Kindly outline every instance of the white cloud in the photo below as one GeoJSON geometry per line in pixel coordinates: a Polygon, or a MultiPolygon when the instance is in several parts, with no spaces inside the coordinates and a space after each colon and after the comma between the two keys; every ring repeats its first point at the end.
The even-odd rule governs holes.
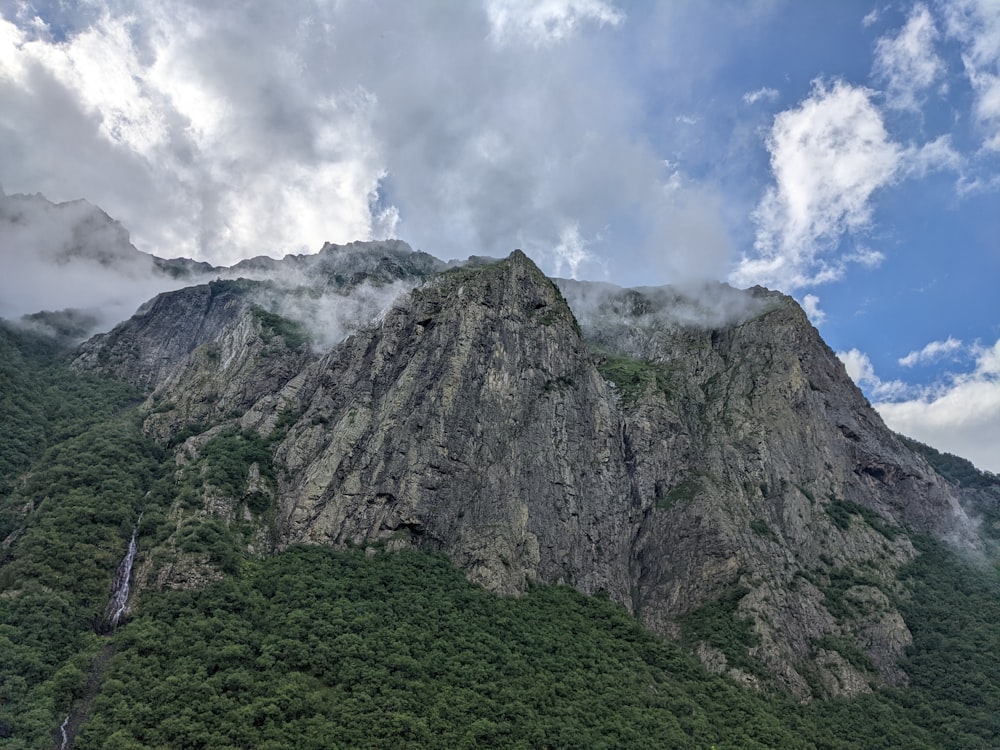
{"type": "Polygon", "coordinates": [[[890,137],[871,90],[838,80],[830,87],[816,81],[811,95],[798,106],[777,114],[767,141],[776,186],[768,188],[753,214],[757,229],[753,255],[745,255],[729,278],[738,286],[759,284],[775,286],[788,291],[841,279],[851,262],[874,268],[885,259],[881,252],[865,247],[846,253],[837,253],[840,242],[845,235],[861,236],[872,224],[874,196],[879,190],[910,177],[921,177],[933,169],[956,168],[963,162],[946,135],[926,144],[903,147],[890,137]]]}
{"type": "Polygon", "coordinates": [[[843,256],[845,261],[858,264],[867,268],[875,268],[881,265],[885,258],[884,254],[879,251],[869,248],[860,245],[854,252],[847,254],[843,256]]]}
{"type": "Polygon", "coordinates": [[[876,403],[875,407],[892,429],[945,451],[968,458],[979,467],[994,472],[1000,472],[1000,359],[1000,339],[992,347],[978,349],[975,369],[970,372],[955,376],[944,386],[927,391],[919,397],[907,400],[876,403]]]}
{"type": "Polygon", "coordinates": [[[252,27],[249,15],[218,10],[200,13],[178,4],[172,7],[138,2],[128,15],[116,15],[102,5],[96,22],[56,43],[0,19],[5,76],[0,75],[0,96],[6,103],[0,114],[0,157],[7,189],[43,192],[55,200],[84,196],[127,222],[139,247],[166,256],[184,255],[228,263],[249,254],[314,251],[327,239],[345,241],[374,235],[368,196],[377,189],[383,167],[370,131],[374,99],[361,88],[306,91],[303,82],[307,41],[278,14],[262,13],[252,27]]]}
{"type": "Polygon", "coordinates": [[[115,20],[105,15],[92,27],[79,34],[68,44],[56,45],[28,40],[22,49],[28,49],[24,62],[40,64],[52,72],[59,81],[78,92],[81,104],[85,110],[99,115],[99,131],[108,141],[120,143],[144,156],[150,156],[168,137],[163,114],[143,89],[141,67],[135,56],[127,20],[115,20]]]}
{"type": "MultiPolygon", "coordinates": [[[[982,469],[1000,473],[1000,339],[993,346],[975,348],[975,365],[970,371],[950,375],[943,381],[928,387],[911,386],[899,381],[883,381],[876,374],[869,357],[857,349],[837,353],[852,379],[871,396],[873,405],[891,429],[944,451],[965,457],[982,469]]],[[[909,355],[920,359],[928,348],[935,357],[940,350],[953,351],[958,348],[950,339],[909,355]]]]}
{"type": "Polygon", "coordinates": [[[742,98],[747,105],[752,105],[761,100],[768,101],[776,101],[780,93],[775,89],[767,87],[763,87],[754,91],[745,93],[742,98]]]}
{"type": "Polygon", "coordinates": [[[590,243],[581,236],[578,224],[571,222],[564,227],[560,233],[559,242],[553,250],[554,260],[554,275],[562,277],[564,269],[568,271],[569,278],[578,279],[581,265],[588,261],[593,262],[595,258],[586,248],[590,243]]]}
{"type": "Polygon", "coordinates": [[[826,313],[819,307],[820,299],[817,295],[807,294],[802,298],[802,306],[808,317],[814,326],[818,326],[826,320],[826,313]]]}
{"type": "Polygon", "coordinates": [[[856,384],[877,399],[902,397],[911,392],[911,388],[900,380],[884,381],[876,375],[874,368],[868,355],[855,348],[848,351],[837,353],[838,358],[842,361],[849,375],[856,384]]]}
{"type": "MultiPolygon", "coordinates": [[[[720,213],[701,203],[713,186],[686,182],[677,190],[663,168],[664,155],[642,131],[645,113],[625,64],[605,54],[624,26],[624,13],[606,0],[462,3],[444,9],[437,4],[331,3],[303,0],[253,5],[253,12],[231,4],[193,4],[183,0],[132,0],[126,6],[107,0],[47,7],[61,38],[38,32],[31,19],[0,15],[0,181],[8,192],[41,192],[56,202],[83,196],[128,226],[138,249],[168,257],[184,255],[223,264],[252,255],[315,252],[326,241],[338,243],[395,235],[442,258],[506,254],[518,246],[556,264],[567,226],[575,226],[592,257],[635,251],[649,257],[692,250],[685,242],[663,241],[673,235],[686,240],[694,229],[713,239],[712,262],[727,230],[720,213]]],[[[663,268],[692,265],[664,257],[663,268]]]]}
{"type": "Polygon", "coordinates": [[[1000,4],[993,0],[952,0],[941,5],[945,17],[947,33],[962,44],[964,68],[976,95],[975,116],[984,130],[983,146],[988,150],[1000,151],[1000,4]]]}
{"type": "Polygon", "coordinates": [[[612,4],[601,0],[487,0],[486,6],[491,28],[491,36],[497,42],[502,44],[517,40],[534,45],[543,45],[561,41],[574,34],[582,23],[617,26],[624,21],[625,15],[612,4]]]}
{"type": "Polygon", "coordinates": [[[878,80],[885,81],[887,88],[887,103],[893,108],[918,111],[924,94],[944,73],[944,64],[933,48],[939,33],[929,10],[923,3],[914,6],[904,27],[896,36],[885,36],[877,40],[873,72],[878,80]]]}
{"type": "Polygon", "coordinates": [[[862,18],[862,26],[866,28],[872,25],[877,22],[881,14],[880,10],[876,8],[871,11],[862,18]]]}
{"type": "Polygon", "coordinates": [[[966,159],[953,147],[950,135],[946,134],[920,146],[908,146],[903,153],[904,162],[903,167],[905,176],[909,178],[920,178],[933,171],[942,170],[949,170],[960,171],[966,164],[966,159]]]}
{"type": "Polygon", "coordinates": [[[912,351],[898,360],[900,366],[911,367],[920,364],[936,361],[947,355],[954,353],[962,348],[962,341],[949,336],[946,341],[932,341],[921,349],[912,351]]]}
{"type": "Polygon", "coordinates": [[[842,361],[848,374],[857,385],[861,387],[868,385],[873,385],[879,382],[878,378],[875,375],[873,366],[868,356],[856,348],[852,348],[851,350],[837,353],[838,358],[842,361]]]}
{"type": "Polygon", "coordinates": [[[817,81],[811,95],[797,108],[781,112],[775,119],[767,144],[776,185],[765,193],[754,214],[757,227],[754,257],[745,257],[731,278],[739,285],[759,283],[776,285],[787,290],[834,280],[843,275],[845,259],[829,254],[843,233],[861,231],[871,222],[871,194],[898,178],[905,151],[888,136],[880,113],[871,100],[872,91],[840,81],[829,88],[817,81]]]}

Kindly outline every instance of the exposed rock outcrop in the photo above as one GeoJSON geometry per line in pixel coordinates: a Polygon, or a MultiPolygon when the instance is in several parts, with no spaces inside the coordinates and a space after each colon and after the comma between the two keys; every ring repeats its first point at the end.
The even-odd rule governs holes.
{"type": "Polygon", "coordinates": [[[484,270],[449,272],[418,289],[389,312],[380,325],[358,333],[323,359],[296,395],[304,414],[276,450],[290,480],[280,485],[280,525],[284,540],[359,544],[401,533],[417,544],[445,550],[472,578],[501,593],[519,593],[530,580],[569,582],[588,592],[605,590],[618,601],[630,602],[628,568],[631,533],[638,509],[628,496],[629,479],[619,417],[559,291],[521,253],[484,270]]]}

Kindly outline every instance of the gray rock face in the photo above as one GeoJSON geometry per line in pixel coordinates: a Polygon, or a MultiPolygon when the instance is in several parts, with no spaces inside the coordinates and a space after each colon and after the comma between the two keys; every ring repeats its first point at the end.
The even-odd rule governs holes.
{"type": "Polygon", "coordinates": [[[133,317],[106,334],[100,334],[82,345],[73,364],[75,368],[114,374],[138,385],[156,387],[169,377],[180,362],[200,345],[215,341],[244,314],[250,303],[245,291],[255,282],[218,281],[159,295],[141,307],[133,317]]]}
{"type": "Polygon", "coordinates": [[[618,601],[629,602],[628,557],[637,508],[620,490],[629,484],[619,418],[558,290],[519,252],[502,264],[478,271],[453,271],[420,288],[391,310],[379,327],[360,332],[316,365],[307,386],[298,391],[303,416],[276,451],[290,478],[280,489],[283,542],[358,543],[391,537],[445,551],[477,581],[503,594],[520,593],[529,580],[568,581],[588,592],[605,590],[618,601]]]}
{"type": "Polygon", "coordinates": [[[284,275],[291,273],[302,273],[315,282],[321,280],[336,286],[354,285],[364,280],[374,280],[384,283],[407,277],[420,277],[439,272],[447,268],[447,264],[423,252],[414,252],[407,243],[400,240],[384,240],[372,242],[355,242],[344,245],[326,244],[317,254],[299,255],[290,255],[280,260],[262,256],[241,261],[228,270],[234,274],[253,277],[261,273],[284,275]]]}
{"type": "MultiPolygon", "coordinates": [[[[83,347],[76,365],[114,371],[155,388],[145,428],[166,442],[183,427],[199,423],[256,431],[272,441],[277,474],[272,534],[277,548],[296,543],[412,546],[446,552],[471,578],[499,594],[518,595],[532,581],[568,583],[587,593],[603,591],[663,635],[683,636],[687,619],[733,590],[739,591],[732,614],[750,633],[742,654],[763,666],[764,683],[706,643],[693,644],[712,669],[751,685],[775,684],[798,696],[849,695],[907,679],[897,664],[911,637],[890,596],[897,590],[896,570],[914,555],[910,532],[975,542],[951,486],[885,427],[793,300],[764,290],[628,290],[563,283],[579,315],[575,317],[559,289],[519,251],[500,263],[472,264],[442,272],[423,256],[408,260],[395,249],[368,269],[426,278],[385,312],[321,356],[273,331],[235,289],[196,287],[157,298],[128,323],[83,347]]],[[[202,511],[233,517],[213,494],[202,511]]],[[[180,449],[195,455],[200,442],[193,437],[180,449]]]]}
{"type": "Polygon", "coordinates": [[[854,694],[871,680],[899,684],[906,676],[895,666],[911,636],[879,587],[892,591],[895,569],[915,554],[905,530],[973,540],[973,533],[950,487],[886,428],[793,300],[753,289],[742,309],[730,308],[728,322],[713,319],[716,328],[690,323],[692,304],[659,304],[654,295],[613,294],[588,312],[585,328],[605,350],[644,358],[638,382],[623,399],[625,431],[635,457],[633,476],[644,514],[634,546],[635,608],[641,618],[657,630],[674,633],[676,620],[735,584],[750,587],[736,614],[751,622],[758,641],[753,654],[766,665],[778,683],[802,697],[817,691],[817,681],[830,694],[854,694]],[[822,644],[834,640],[868,655],[877,674],[867,675],[845,659],[824,656],[822,644]],[[855,579],[875,586],[843,588],[855,579]]]}

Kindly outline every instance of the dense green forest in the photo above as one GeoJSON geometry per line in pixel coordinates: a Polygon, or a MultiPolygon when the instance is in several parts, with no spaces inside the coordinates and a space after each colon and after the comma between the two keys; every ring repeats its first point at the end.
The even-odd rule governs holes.
{"type": "Polygon", "coordinates": [[[62,362],[59,349],[52,340],[0,325],[0,513],[0,746],[43,748],[53,732],[54,716],[67,713],[73,700],[81,694],[92,661],[101,647],[100,624],[108,598],[111,582],[141,504],[158,478],[163,476],[164,452],[139,433],[134,409],[140,394],[120,383],[72,373],[62,362]]]}
{"type": "MultiPolygon", "coordinates": [[[[667,641],[645,630],[618,605],[565,587],[537,586],[518,599],[501,599],[471,584],[443,557],[422,553],[299,547],[261,560],[244,554],[246,528],[209,516],[179,535],[187,549],[207,553],[228,575],[202,590],[145,592],[131,621],[110,633],[103,618],[114,574],[141,513],[139,549],[151,549],[177,530],[168,509],[194,492],[189,477],[178,477],[171,451],[142,436],[136,410],[140,395],[120,384],[72,373],[49,340],[0,326],[0,749],[58,747],[63,718],[76,716],[75,748],[271,748],[394,747],[993,748],[1000,736],[1000,579],[982,560],[965,560],[936,541],[917,539],[921,554],[904,571],[905,590],[898,602],[915,639],[904,664],[911,684],[846,701],[816,701],[802,706],[781,694],[760,694],[705,671],[686,644],[707,637],[720,649],[749,635],[727,615],[726,601],[685,619],[681,641],[667,641]]],[[[250,436],[224,432],[206,447],[204,477],[231,490],[250,461],[258,464],[267,479],[267,444],[250,436]]],[[[247,497],[253,513],[269,512],[263,498],[247,497]]]]}

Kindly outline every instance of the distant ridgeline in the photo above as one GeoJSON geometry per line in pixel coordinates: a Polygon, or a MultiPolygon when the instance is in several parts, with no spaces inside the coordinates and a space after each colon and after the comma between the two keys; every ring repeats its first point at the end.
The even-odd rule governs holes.
{"type": "Polygon", "coordinates": [[[0,748],[648,747],[990,748],[1000,736],[1000,604],[996,546],[1000,535],[1000,480],[887,430],[793,299],[762,289],[634,289],[547,279],[522,253],[449,265],[397,242],[327,246],[318,255],[244,262],[245,279],[223,278],[161,294],[112,330],[75,346],[73,313],[0,326],[0,748]]]}

